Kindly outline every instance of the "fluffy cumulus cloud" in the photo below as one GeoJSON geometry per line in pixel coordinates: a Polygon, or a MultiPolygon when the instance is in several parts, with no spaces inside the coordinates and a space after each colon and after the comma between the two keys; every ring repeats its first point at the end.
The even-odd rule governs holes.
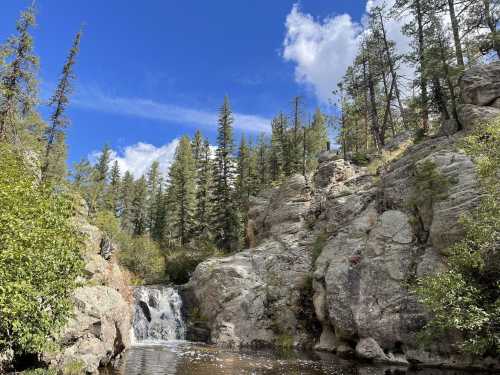
{"type": "MultiPolygon", "coordinates": [[[[73,104],[79,107],[105,112],[128,116],[132,116],[164,122],[171,122],[190,126],[203,127],[208,129],[212,129],[217,126],[218,115],[216,111],[210,111],[151,100],[147,98],[133,97],[126,97],[107,94],[97,87],[91,87],[80,84],[78,94],[73,101],[73,104]]],[[[270,119],[256,115],[239,113],[237,111],[234,115],[235,120],[234,127],[247,132],[253,132],[257,133],[270,131],[270,119]]]]}
{"type": "MultiPolygon", "coordinates": [[[[140,142],[126,147],[120,151],[112,150],[111,155],[112,162],[117,161],[121,171],[123,172],[128,171],[133,174],[135,178],[138,178],[147,172],[149,168],[154,161],[158,161],[160,165],[160,171],[165,175],[167,174],[175,155],[175,151],[179,141],[178,139],[174,139],[169,143],[159,147],[149,144],[140,142]]],[[[101,152],[93,152],[89,157],[90,160],[95,162],[99,156],[101,152]]]]}
{"type": "MultiPolygon", "coordinates": [[[[366,14],[360,22],[355,22],[349,14],[342,14],[319,20],[308,14],[302,12],[299,5],[295,4],[285,20],[286,34],[283,46],[283,59],[295,63],[295,78],[297,82],[311,86],[320,101],[327,102],[348,67],[353,61],[358,51],[360,41],[365,30],[366,14]]],[[[392,19],[387,22],[386,27],[389,38],[395,41],[399,52],[406,52],[409,47],[409,41],[401,32],[401,27],[405,19],[396,20],[392,19]]],[[[374,6],[382,5],[383,0],[369,0],[366,4],[366,13],[374,6]]],[[[392,5],[393,0],[385,1],[388,6],[392,5]]]]}

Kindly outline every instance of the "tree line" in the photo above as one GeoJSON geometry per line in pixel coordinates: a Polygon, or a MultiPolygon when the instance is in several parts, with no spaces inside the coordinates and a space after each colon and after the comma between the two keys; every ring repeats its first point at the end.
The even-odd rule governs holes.
{"type": "Polygon", "coordinates": [[[500,37],[496,28],[500,18],[500,6],[498,1],[480,0],[396,0],[392,8],[385,5],[371,8],[367,22],[367,28],[362,36],[358,53],[353,63],[347,70],[336,91],[339,98],[341,114],[339,121],[339,132],[338,141],[345,153],[365,153],[373,151],[380,152],[388,139],[406,131],[416,133],[417,138],[432,134],[441,123],[451,121],[453,129],[461,130],[459,115],[460,91],[458,81],[465,68],[484,60],[488,56],[500,57],[500,37]],[[392,19],[404,19],[403,34],[410,39],[410,51],[405,54],[398,53],[396,44],[388,37],[387,24],[392,19]],[[415,68],[415,77],[405,77],[402,72],[403,65],[415,68]]]}
{"type": "Polygon", "coordinates": [[[166,176],[161,173],[158,161],[153,162],[145,175],[135,178],[130,171],[121,171],[118,162],[111,160],[111,148],[104,146],[96,163],[92,165],[89,160],[83,160],[75,165],[72,177],[72,183],[86,199],[92,216],[102,211],[109,211],[120,220],[121,229],[134,236],[147,235],[164,249],[170,249],[208,242],[225,252],[233,252],[249,244],[252,234],[247,229],[250,199],[260,191],[278,184],[285,178],[297,173],[307,176],[315,167],[318,154],[328,146],[327,118],[318,108],[309,124],[303,121],[301,97],[294,97],[291,116],[279,113],[272,121],[270,136],[261,133],[255,141],[243,134],[237,145],[234,140],[233,130],[234,120],[229,100],[226,96],[219,112],[216,145],[212,146],[207,138],[198,130],[192,138],[184,136],[179,140],[172,164],[166,176]]]}

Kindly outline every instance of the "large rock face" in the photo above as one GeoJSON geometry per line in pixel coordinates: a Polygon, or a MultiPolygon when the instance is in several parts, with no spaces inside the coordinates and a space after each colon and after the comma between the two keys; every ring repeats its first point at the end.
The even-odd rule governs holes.
{"type": "MultiPolygon", "coordinates": [[[[255,198],[249,215],[257,244],[254,248],[223,258],[211,259],[199,265],[184,292],[189,305],[202,315],[211,330],[211,340],[216,344],[232,346],[282,344],[284,340],[295,345],[304,345],[314,342],[316,349],[348,354],[375,361],[453,366],[488,366],[489,359],[473,359],[457,352],[453,344],[460,337],[449,337],[424,350],[418,345],[416,335],[429,318],[408,287],[416,279],[445,269],[445,249],[464,235],[459,218],[477,205],[481,193],[473,162],[459,150],[457,145],[462,133],[427,140],[412,146],[398,159],[383,167],[377,176],[372,176],[366,169],[354,166],[332,153],[322,153],[316,174],[305,179],[297,175],[278,188],[267,191],[255,198]],[[430,164],[443,181],[444,194],[418,191],[418,178],[430,164]]],[[[462,82],[466,105],[485,109],[493,113],[494,107],[483,107],[498,98],[497,86],[490,82],[500,82],[500,62],[490,68],[480,69],[465,76],[462,82]]],[[[485,117],[479,114],[477,124],[485,117]]]]}
{"type": "Polygon", "coordinates": [[[479,106],[487,106],[492,105],[495,100],[500,97],[500,60],[487,65],[479,65],[468,70],[464,74],[461,80],[462,97],[465,104],[471,104],[479,106]]]}
{"type": "Polygon", "coordinates": [[[306,219],[311,199],[310,192],[303,177],[297,175],[280,188],[266,193],[267,199],[258,199],[252,213],[254,218],[257,238],[261,238],[265,235],[269,237],[256,247],[226,258],[211,259],[198,266],[184,292],[184,299],[189,308],[196,307],[203,318],[208,320],[211,330],[211,341],[220,345],[235,347],[244,346],[266,346],[292,343],[299,346],[312,342],[313,338],[310,334],[314,329],[314,313],[312,308],[310,274],[312,263],[308,248],[306,219]]]}
{"type": "Polygon", "coordinates": [[[469,129],[493,118],[500,116],[500,62],[498,61],[487,65],[480,65],[466,71],[460,81],[463,103],[458,109],[458,114],[460,122],[465,130],[469,129]]]}
{"type": "Polygon", "coordinates": [[[44,356],[46,361],[53,365],[61,368],[74,362],[83,363],[86,373],[96,373],[99,366],[107,364],[122,353],[125,348],[129,345],[132,316],[132,296],[129,288],[127,275],[121,269],[113,259],[106,261],[100,254],[103,235],[99,229],[89,224],[85,219],[85,210],[82,205],[82,211],[75,220],[77,226],[84,235],[86,240],[82,253],[85,263],[86,277],[83,281],[85,286],[78,288],[74,294],[75,312],[59,337],[60,351],[56,353],[48,353],[44,356]]]}

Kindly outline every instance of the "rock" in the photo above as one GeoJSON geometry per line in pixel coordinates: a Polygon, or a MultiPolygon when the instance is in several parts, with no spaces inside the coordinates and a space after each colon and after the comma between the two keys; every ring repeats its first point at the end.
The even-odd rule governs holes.
{"type": "Polygon", "coordinates": [[[449,136],[456,133],[459,129],[459,125],[455,119],[450,119],[443,121],[440,129],[438,133],[438,136],[449,136]]]}
{"type": "Polygon", "coordinates": [[[251,210],[260,238],[264,232],[268,237],[256,247],[225,258],[210,259],[198,265],[189,282],[183,289],[183,299],[189,316],[189,310],[196,307],[208,323],[211,333],[211,341],[219,345],[234,347],[247,346],[266,346],[277,345],[282,337],[292,337],[297,346],[312,345],[314,340],[311,335],[315,324],[310,275],[312,263],[308,247],[306,215],[309,211],[312,197],[303,176],[295,175],[278,188],[263,194],[264,198],[256,199],[258,207],[251,210]]]}
{"type": "Polygon", "coordinates": [[[465,72],[460,81],[461,90],[463,99],[466,104],[470,104],[478,106],[487,106],[493,103],[498,98],[500,98],[500,62],[497,61],[486,65],[479,65],[470,69],[465,72]]]}
{"type": "Polygon", "coordinates": [[[110,259],[113,252],[114,252],[115,248],[114,244],[111,242],[110,238],[106,235],[104,235],[101,240],[100,245],[100,254],[105,260],[109,260],[110,259]]]}
{"type": "Polygon", "coordinates": [[[359,340],[356,346],[355,351],[357,356],[364,359],[375,361],[387,361],[388,359],[383,350],[373,338],[364,338],[359,340]]]}
{"type": "Polygon", "coordinates": [[[198,342],[209,343],[211,334],[207,322],[202,322],[197,321],[193,322],[188,322],[186,329],[186,340],[194,342],[198,342]]]}
{"type": "MultiPolygon", "coordinates": [[[[250,215],[258,239],[257,246],[225,258],[210,259],[198,265],[186,289],[190,306],[198,307],[205,317],[215,344],[231,346],[276,345],[284,335],[300,345],[307,345],[314,341],[314,349],[350,356],[355,353],[362,358],[402,365],[413,363],[459,367],[473,366],[481,368],[477,358],[461,356],[455,344],[461,339],[455,335],[445,339],[437,338],[427,353],[419,347],[416,336],[430,318],[408,287],[408,282],[446,269],[445,249],[464,235],[459,219],[477,206],[481,191],[473,162],[456,148],[462,134],[455,131],[455,124],[449,124],[448,136],[431,138],[411,146],[397,159],[385,166],[378,176],[373,176],[364,168],[352,164],[331,153],[321,153],[317,171],[311,180],[295,175],[278,188],[268,190],[252,200],[250,215]],[[429,161],[435,165],[436,171],[448,181],[446,194],[416,209],[411,202],[417,193],[415,173],[429,161]]],[[[467,113],[477,111],[477,121],[493,113],[500,114],[500,109],[467,104],[462,109],[467,113]]],[[[495,272],[500,262],[491,261],[488,266],[495,272]]]]}
{"type": "Polygon", "coordinates": [[[340,154],[339,156],[338,152],[332,151],[323,151],[319,154],[318,158],[318,162],[321,163],[334,160],[340,159],[340,154]]]}
{"type": "Polygon", "coordinates": [[[69,322],[64,330],[60,341],[63,346],[63,350],[56,360],[58,365],[62,367],[74,361],[83,361],[87,373],[97,373],[98,366],[108,364],[129,345],[129,335],[131,324],[130,306],[116,290],[104,286],[80,287],[75,293],[74,299],[76,307],[74,316],[69,322]]]}
{"type": "Polygon", "coordinates": [[[496,118],[500,116],[500,109],[493,107],[483,106],[479,106],[471,104],[465,104],[458,107],[458,113],[459,119],[462,125],[465,130],[470,130],[488,121],[496,118]]]}
{"type": "Polygon", "coordinates": [[[343,181],[353,176],[353,170],[348,162],[343,159],[331,159],[320,163],[317,171],[314,176],[314,180],[315,184],[318,188],[323,188],[329,185],[332,180],[337,181],[343,181]]]}
{"type": "Polygon", "coordinates": [[[100,255],[103,233],[97,228],[89,224],[83,214],[86,206],[82,204],[74,220],[78,228],[85,236],[85,241],[81,252],[85,263],[86,280],[82,280],[86,285],[77,289],[74,293],[73,299],[75,306],[74,314],[61,333],[58,340],[62,350],[57,353],[45,353],[42,358],[48,363],[59,368],[76,361],[84,362],[86,373],[97,373],[98,366],[109,364],[113,359],[121,354],[130,343],[129,338],[132,319],[132,293],[129,287],[127,274],[121,270],[114,260],[107,261],[100,255]]]}
{"type": "Polygon", "coordinates": [[[14,358],[14,352],[11,350],[6,351],[0,352],[0,373],[6,373],[8,369],[9,369],[14,358]]]}
{"type": "Polygon", "coordinates": [[[437,172],[449,181],[445,199],[435,202],[432,207],[431,222],[429,229],[429,240],[434,249],[441,251],[445,249],[463,237],[463,228],[460,222],[461,216],[465,213],[470,211],[477,206],[480,196],[480,191],[479,180],[476,174],[475,166],[469,157],[460,153],[442,150],[442,151],[433,153],[419,162],[431,161],[436,167],[437,172]]]}
{"type": "Polygon", "coordinates": [[[309,342],[312,346],[312,338],[307,334],[304,324],[314,320],[312,307],[305,306],[303,299],[307,297],[307,283],[311,262],[306,249],[297,245],[287,248],[279,242],[267,241],[256,248],[245,251],[223,259],[211,259],[198,265],[184,293],[191,294],[191,298],[183,298],[187,309],[197,307],[208,323],[211,333],[211,342],[218,345],[231,347],[250,346],[274,346],[284,334],[293,337],[299,346],[309,342]]]}

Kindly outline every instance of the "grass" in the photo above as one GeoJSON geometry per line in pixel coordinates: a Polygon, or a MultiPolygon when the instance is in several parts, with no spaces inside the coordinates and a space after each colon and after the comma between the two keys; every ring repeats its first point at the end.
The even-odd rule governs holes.
{"type": "Polygon", "coordinates": [[[386,165],[400,158],[408,148],[410,146],[414,143],[411,139],[400,144],[397,149],[391,150],[382,150],[381,155],[373,160],[366,166],[370,174],[374,175],[378,174],[381,167],[385,168],[386,165]]]}
{"type": "Polygon", "coordinates": [[[69,363],[64,367],[63,371],[63,375],[84,375],[85,373],[85,365],[83,361],[73,361],[69,363]]]}
{"type": "Polygon", "coordinates": [[[288,334],[282,334],[277,337],[276,344],[279,349],[284,350],[289,350],[293,349],[294,345],[294,337],[288,334]]]}

